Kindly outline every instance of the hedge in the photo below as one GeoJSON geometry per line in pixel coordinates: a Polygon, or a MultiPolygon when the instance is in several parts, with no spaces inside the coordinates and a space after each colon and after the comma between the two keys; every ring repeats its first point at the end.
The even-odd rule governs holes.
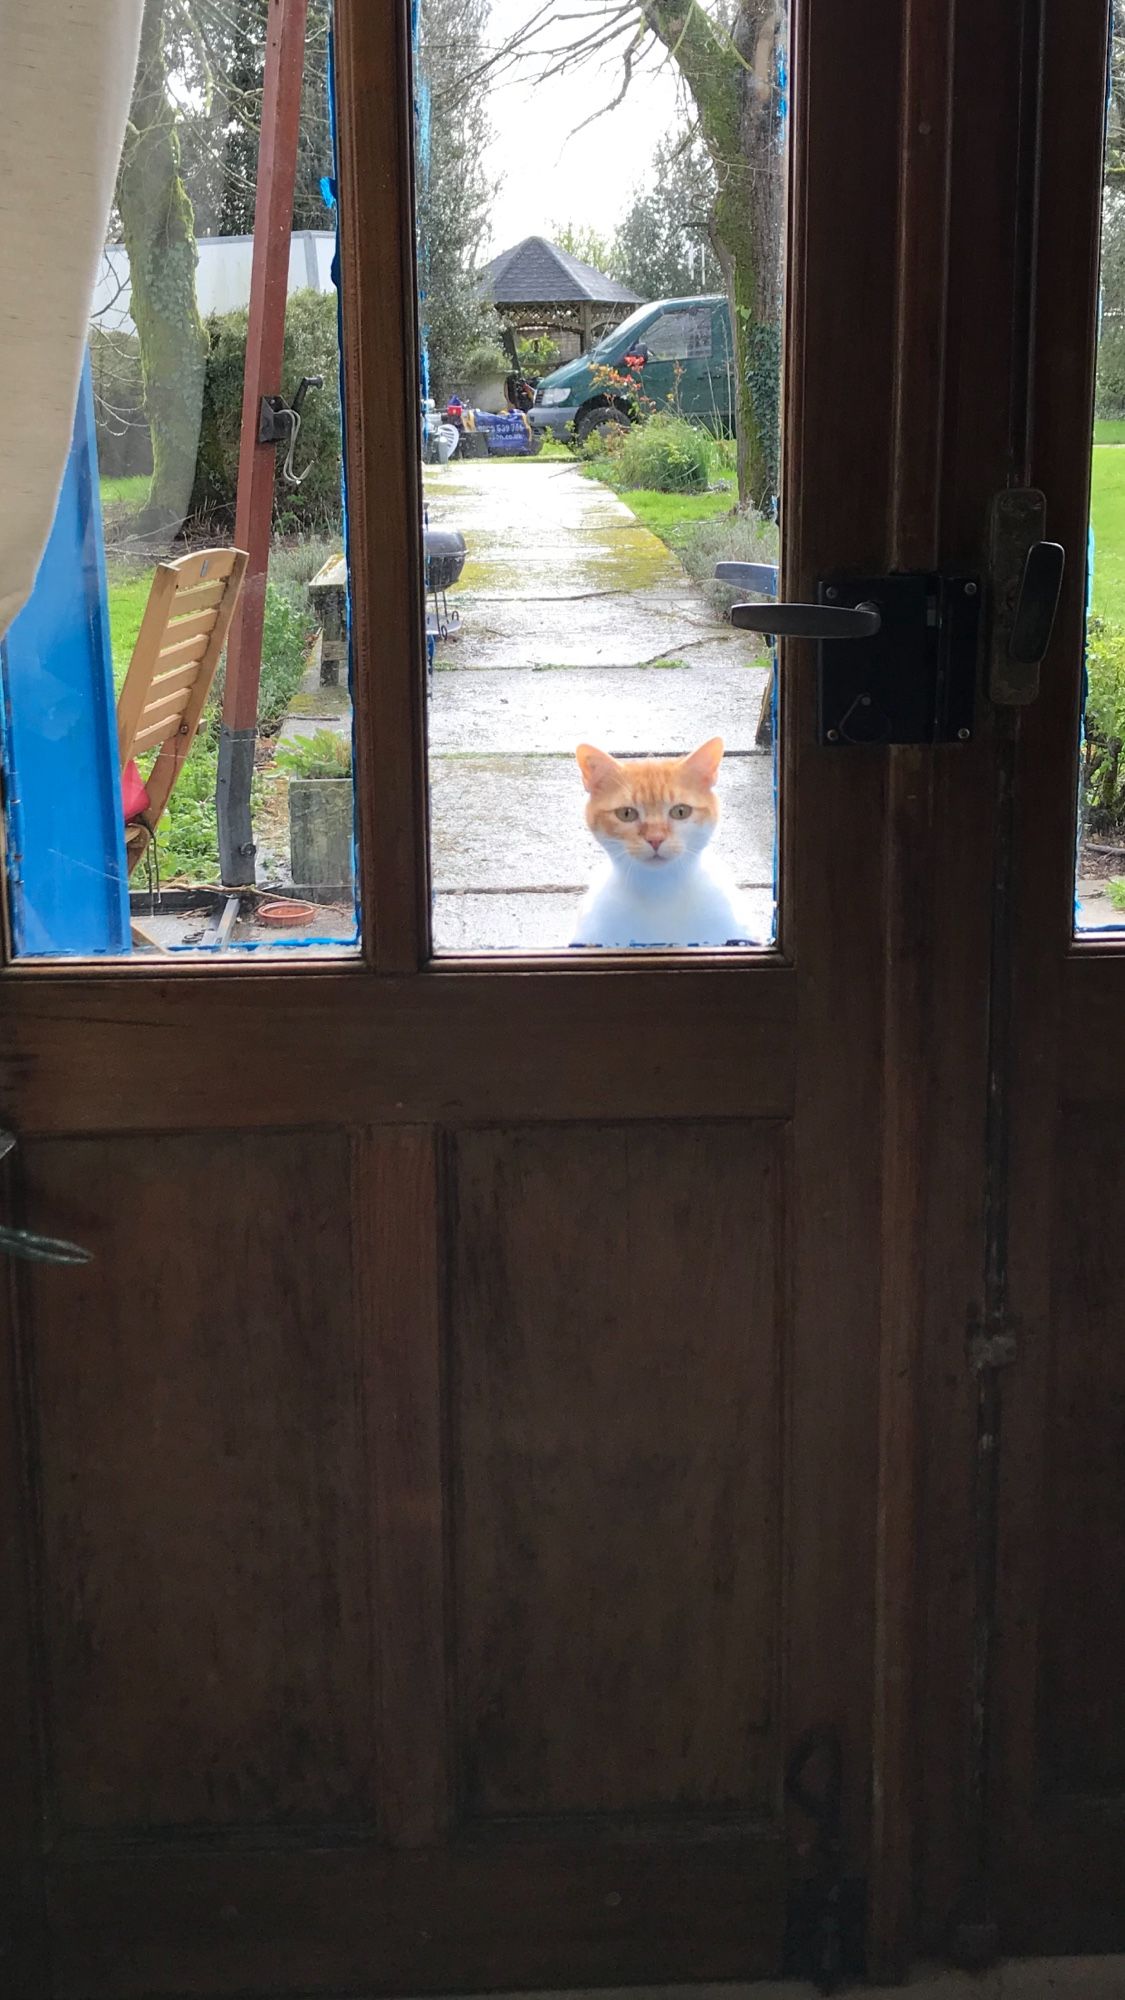
{"type": "MultiPolygon", "coordinates": [[[[292,396],[303,375],[323,376],[323,388],[308,390],[294,454],[294,470],[304,475],[298,487],[287,486],[281,475],[287,446],[277,446],[274,507],[274,527],[283,532],[335,529],[340,525],[342,460],[336,294],[305,291],[290,295],[287,305],[282,378],[283,394],[292,396]]],[[[190,514],[201,527],[231,529],[234,521],[248,314],[244,309],[211,317],[205,322],[210,344],[205,382],[198,458],[190,514]]]]}

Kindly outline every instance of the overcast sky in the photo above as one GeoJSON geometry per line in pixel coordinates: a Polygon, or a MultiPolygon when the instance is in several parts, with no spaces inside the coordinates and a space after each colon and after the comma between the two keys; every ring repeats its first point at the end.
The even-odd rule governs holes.
{"type": "MultiPolygon", "coordinates": [[[[489,109],[494,135],[488,158],[489,176],[503,181],[493,208],[491,255],[532,234],[550,235],[552,225],[585,223],[608,235],[620,219],[632,188],[645,178],[658,140],[678,124],[676,83],[669,64],[650,54],[634,77],[624,103],[574,136],[576,125],[615,96],[620,82],[620,61],[606,60],[547,82],[536,82],[538,63],[525,63],[512,79],[500,78],[490,89],[489,109]]],[[[494,0],[489,40],[503,44],[535,12],[535,0],[494,0]]],[[[579,14],[584,0],[557,0],[561,11],[579,14]]],[[[556,45],[562,40],[557,28],[545,39],[556,45]]]]}

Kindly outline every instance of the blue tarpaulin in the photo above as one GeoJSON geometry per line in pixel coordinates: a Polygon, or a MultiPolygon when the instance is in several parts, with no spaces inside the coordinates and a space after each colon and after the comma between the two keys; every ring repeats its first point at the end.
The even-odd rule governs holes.
{"type": "Polygon", "coordinates": [[[0,644],[3,679],[3,761],[7,824],[7,868],[13,944],[17,955],[100,955],[130,951],[130,926],[105,565],[89,356],[83,367],[72,441],[52,529],[31,596],[0,644]]]}

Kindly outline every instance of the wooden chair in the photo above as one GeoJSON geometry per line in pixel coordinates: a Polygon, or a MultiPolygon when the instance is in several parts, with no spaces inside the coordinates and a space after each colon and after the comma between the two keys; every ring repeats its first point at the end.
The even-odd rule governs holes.
{"type": "Polygon", "coordinates": [[[157,566],[145,611],[117,708],[118,740],[123,783],[127,869],[131,875],[148,848],[199,727],[239,595],[248,558],[243,551],[227,548],[204,550],[157,566]],[[147,779],[141,780],[134,759],[155,747],[158,752],[147,779]]]}

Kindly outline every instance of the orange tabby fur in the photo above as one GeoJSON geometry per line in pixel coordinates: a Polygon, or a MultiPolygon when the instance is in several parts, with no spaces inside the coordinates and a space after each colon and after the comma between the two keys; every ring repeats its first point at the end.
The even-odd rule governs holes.
{"type": "Polygon", "coordinates": [[[576,753],[587,793],[586,822],[601,841],[621,841],[631,857],[647,865],[677,859],[685,852],[685,828],[705,823],[712,834],[719,817],[719,804],[714,785],[723,753],[723,741],[716,736],[685,758],[618,760],[586,743],[579,746],[576,753]],[[679,803],[692,807],[691,821],[670,820],[669,809],[679,803]],[[637,806],[641,816],[637,821],[622,822],[615,814],[623,806],[637,806]]]}
{"type": "Polygon", "coordinates": [[[714,787],[723,753],[722,740],[715,737],[684,758],[618,760],[586,743],[576,751],[587,795],[586,822],[606,857],[576,912],[571,940],[574,945],[607,948],[721,946],[744,939],[747,933],[736,885],[722,864],[706,852],[720,818],[714,787]]]}

